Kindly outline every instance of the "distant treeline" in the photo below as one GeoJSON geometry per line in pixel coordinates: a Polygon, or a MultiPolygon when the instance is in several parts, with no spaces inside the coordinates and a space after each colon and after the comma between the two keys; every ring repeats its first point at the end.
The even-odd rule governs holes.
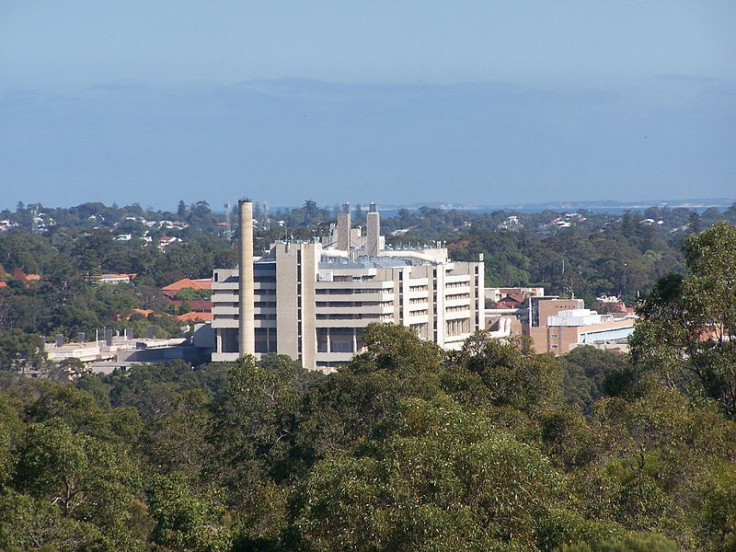
{"type": "MultiPolygon", "coordinates": [[[[104,327],[120,330],[133,325],[141,335],[150,324],[160,336],[175,335],[181,330],[163,315],[167,311],[160,288],[184,277],[207,278],[215,267],[231,267],[238,264],[232,242],[237,230],[237,216],[214,213],[204,200],[190,205],[180,201],[176,212],[155,211],[136,205],[120,207],[89,203],[67,209],[19,204],[14,212],[5,209],[0,214],[0,301],[0,360],[31,350],[26,334],[50,336],[60,333],[72,338],[82,331],[90,335],[104,327]],[[104,273],[136,273],[132,285],[95,286],[92,277],[104,273]],[[19,274],[37,274],[41,278],[28,283],[13,276],[19,274]],[[141,320],[133,309],[154,310],[149,320],[141,320]],[[161,248],[160,239],[165,236],[180,240],[161,248]]],[[[657,279],[671,272],[684,273],[682,242],[688,235],[706,228],[718,220],[736,221],[736,206],[722,212],[712,208],[702,213],[686,209],[653,208],[617,216],[586,212],[521,214],[502,211],[478,214],[466,211],[423,208],[414,211],[400,210],[397,216],[381,220],[390,247],[445,245],[455,260],[473,260],[484,255],[487,286],[544,286],[548,294],[576,295],[594,308],[597,295],[619,295],[631,305],[652,287],[657,279]]],[[[255,244],[256,254],[278,239],[311,239],[328,234],[338,207],[322,208],[307,200],[301,208],[268,214],[264,205],[256,203],[257,234],[255,244]]],[[[353,208],[353,224],[362,225],[365,208],[353,208]]]]}

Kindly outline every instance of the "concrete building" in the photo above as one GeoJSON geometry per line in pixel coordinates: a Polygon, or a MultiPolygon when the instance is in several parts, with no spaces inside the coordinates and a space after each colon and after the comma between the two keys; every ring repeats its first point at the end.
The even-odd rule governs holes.
{"type": "Polygon", "coordinates": [[[578,345],[597,345],[609,343],[624,343],[633,332],[635,320],[634,316],[624,314],[617,316],[610,314],[601,314],[584,308],[583,299],[562,299],[555,296],[529,297],[529,308],[528,321],[524,328],[524,334],[532,339],[535,352],[540,353],[565,354],[578,345]]]}
{"type": "Polygon", "coordinates": [[[380,233],[380,217],[373,204],[367,216],[367,233],[351,228],[348,205],[338,219],[334,235],[322,242],[274,243],[267,254],[259,258],[252,257],[252,226],[248,224],[248,208],[241,210],[241,257],[246,281],[241,282],[240,269],[215,269],[213,276],[213,329],[216,337],[212,361],[229,361],[237,359],[246,349],[258,356],[267,353],[287,354],[309,369],[332,370],[347,362],[356,354],[364,351],[364,329],[372,322],[394,323],[410,327],[423,339],[432,341],[445,348],[459,348],[471,333],[484,327],[484,262],[451,262],[445,248],[399,250],[386,249],[380,233]],[[241,352],[241,343],[247,344],[241,352]]]}

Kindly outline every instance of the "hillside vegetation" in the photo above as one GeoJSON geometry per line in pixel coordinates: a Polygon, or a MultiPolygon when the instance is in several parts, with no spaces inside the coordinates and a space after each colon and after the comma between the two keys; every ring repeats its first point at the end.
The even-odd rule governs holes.
{"type": "MultiPolygon", "coordinates": [[[[193,367],[183,363],[141,366],[107,376],[86,375],[67,384],[23,378],[12,368],[0,373],[0,550],[295,551],[413,551],[417,550],[602,551],[734,550],[736,546],[736,407],[736,340],[736,228],[721,221],[705,231],[684,237],[684,267],[655,281],[639,307],[644,321],[636,329],[631,357],[582,347],[561,358],[528,354],[526,344],[499,342],[477,332],[459,352],[448,353],[399,326],[373,325],[366,331],[367,350],[338,372],[327,376],[303,370],[283,355],[193,367]]],[[[71,278],[69,286],[48,293],[83,293],[84,284],[71,278]]],[[[23,332],[9,334],[31,350],[23,332]]],[[[11,289],[23,296],[34,288],[11,289]]]]}

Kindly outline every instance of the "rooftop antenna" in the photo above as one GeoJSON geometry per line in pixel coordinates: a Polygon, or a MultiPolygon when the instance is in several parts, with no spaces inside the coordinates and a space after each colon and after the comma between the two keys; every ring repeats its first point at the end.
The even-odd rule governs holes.
{"type": "Polygon", "coordinates": [[[230,217],[230,212],[231,204],[229,203],[225,203],[224,205],[226,217],[226,224],[227,224],[226,228],[227,236],[228,240],[231,240],[232,236],[231,222],[230,217]]]}
{"type": "Polygon", "coordinates": [[[34,234],[38,233],[37,217],[38,209],[37,205],[34,204],[32,207],[32,218],[31,233],[34,234]]]}

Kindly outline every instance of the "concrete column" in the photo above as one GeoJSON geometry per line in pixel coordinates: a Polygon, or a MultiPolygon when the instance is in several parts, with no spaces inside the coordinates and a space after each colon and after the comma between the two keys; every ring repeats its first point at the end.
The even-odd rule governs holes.
{"type": "Polygon", "coordinates": [[[350,206],[348,202],[343,205],[343,213],[338,214],[337,227],[337,249],[349,251],[350,247],[350,233],[351,227],[350,206]]]}
{"type": "Polygon", "coordinates": [[[240,200],[239,205],[240,239],[239,258],[240,267],[239,272],[239,356],[255,355],[254,290],[253,250],[253,219],[252,202],[245,200],[240,200]]]}
{"type": "Polygon", "coordinates": [[[375,204],[371,203],[370,212],[366,214],[367,233],[366,252],[369,257],[374,257],[378,256],[380,249],[380,216],[375,207],[375,204]]]}

